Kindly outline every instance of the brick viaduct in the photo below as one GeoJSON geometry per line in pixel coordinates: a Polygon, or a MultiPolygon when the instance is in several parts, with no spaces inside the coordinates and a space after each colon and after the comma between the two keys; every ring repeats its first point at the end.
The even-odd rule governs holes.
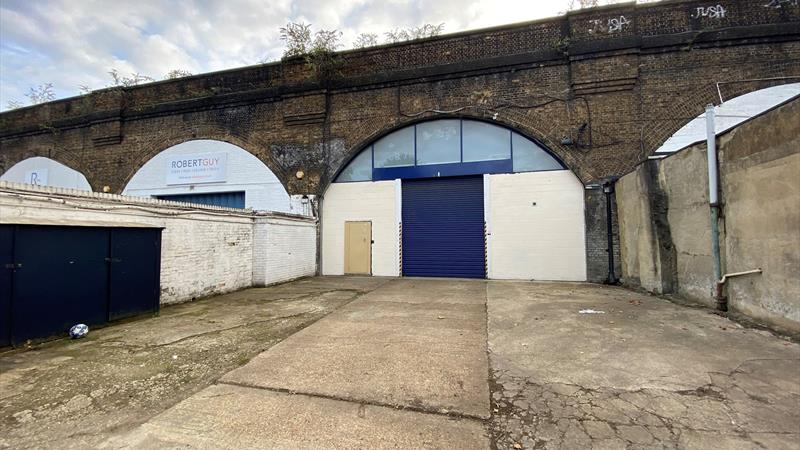
{"type": "Polygon", "coordinates": [[[502,123],[546,145],[586,183],[627,172],[710,103],[772,85],[800,81],[800,6],[796,0],[667,1],[645,5],[625,4],[575,12],[556,18],[338,53],[336,74],[321,81],[301,58],[132,87],[111,89],[0,114],[0,174],[23,159],[43,155],[84,173],[94,190],[120,192],[138,169],[158,152],[190,139],[215,139],[233,143],[256,155],[280,178],[290,194],[321,194],[340,168],[367,143],[399,126],[436,116],[480,117],[502,123]]]}

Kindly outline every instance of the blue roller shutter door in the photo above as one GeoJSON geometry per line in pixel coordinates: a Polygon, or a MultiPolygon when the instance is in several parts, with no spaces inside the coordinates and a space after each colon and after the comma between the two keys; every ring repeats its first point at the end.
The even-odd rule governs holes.
{"type": "Polygon", "coordinates": [[[483,186],[483,176],[443,178],[402,181],[402,267],[404,276],[474,278],[485,278],[485,252],[483,186]]]}
{"type": "Polygon", "coordinates": [[[160,195],[156,197],[165,200],[190,203],[215,206],[243,209],[245,208],[245,191],[238,192],[201,193],[193,194],[160,195]]]}

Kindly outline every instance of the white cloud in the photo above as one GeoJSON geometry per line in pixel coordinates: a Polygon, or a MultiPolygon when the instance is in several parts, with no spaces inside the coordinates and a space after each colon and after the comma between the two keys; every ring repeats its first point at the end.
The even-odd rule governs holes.
{"type": "Polygon", "coordinates": [[[3,0],[0,6],[0,109],[13,99],[25,101],[24,95],[31,86],[52,82],[59,98],[76,95],[80,84],[96,89],[110,84],[109,70],[115,68],[124,74],[137,72],[159,79],[170,70],[183,69],[198,73],[232,68],[280,58],[283,46],[278,29],[289,21],[303,21],[313,24],[314,29],[340,29],[348,46],[362,32],[377,33],[382,41],[385,32],[397,28],[444,23],[446,33],[552,16],[565,9],[568,0],[215,0],[44,0],[33,2],[26,0],[3,0]]]}

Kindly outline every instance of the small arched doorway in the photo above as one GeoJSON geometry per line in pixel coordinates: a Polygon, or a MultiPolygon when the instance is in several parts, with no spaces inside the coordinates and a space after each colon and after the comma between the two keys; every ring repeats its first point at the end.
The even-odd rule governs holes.
{"type": "Polygon", "coordinates": [[[466,119],[441,119],[418,123],[393,131],[365,147],[340,172],[324,195],[322,210],[322,272],[329,275],[356,274],[542,280],[586,280],[583,185],[565,165],[541,145],[517,132],[493,123],[466,119]]]}

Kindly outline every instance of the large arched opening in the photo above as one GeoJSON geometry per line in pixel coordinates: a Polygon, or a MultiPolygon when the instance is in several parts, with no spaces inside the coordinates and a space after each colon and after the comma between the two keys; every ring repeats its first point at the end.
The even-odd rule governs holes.
{"type": "Polygon", "coordinates": [[[131,178],[123,191],[123,195],[149,197],[200,204],[281,212],[301,212],[292,207],[289,195],[280,181],[270,169],[255,156],[240,147],[223,141],[201,139],[184,142],[165,149],[146,162],[131,178]]]}
{"type": "Polygon", "coordinates": [[[86,177],[82,173],[67,166],[57,161],[44,157],[32,157],[20,161],[0,176],[0,180],[18,183],[22,183],[41,186],[48,186],[72,189],[91,191],[92,189],[86,177]]]}
{"type": "Polygon", "coordinates": [[[584,188],[579,179],[556,157],[537,142],[513,130],[493,123],[463,118],[447,118],[416,123],[394,130],[364,147],[337,175],[325,192],[322,205],[322,273],[328,275],[357,274],[540,280],[564,280],[581,281],[586,279],[584,188]]]}
{"type": "MultiPolygon", "coordinates": [[[[757,90],[726,99],[720,98],[719,104],[714,107],[715,125],[715,133],[718,135],[789,100],[800,95],[800,83],[789,83],[757,90]]],[[[654,152],[654,156],[659,157],[665,156],[707,139],[707,131],[706,114],[702,113],[684,125],[673,134],[654,152]]]]}

